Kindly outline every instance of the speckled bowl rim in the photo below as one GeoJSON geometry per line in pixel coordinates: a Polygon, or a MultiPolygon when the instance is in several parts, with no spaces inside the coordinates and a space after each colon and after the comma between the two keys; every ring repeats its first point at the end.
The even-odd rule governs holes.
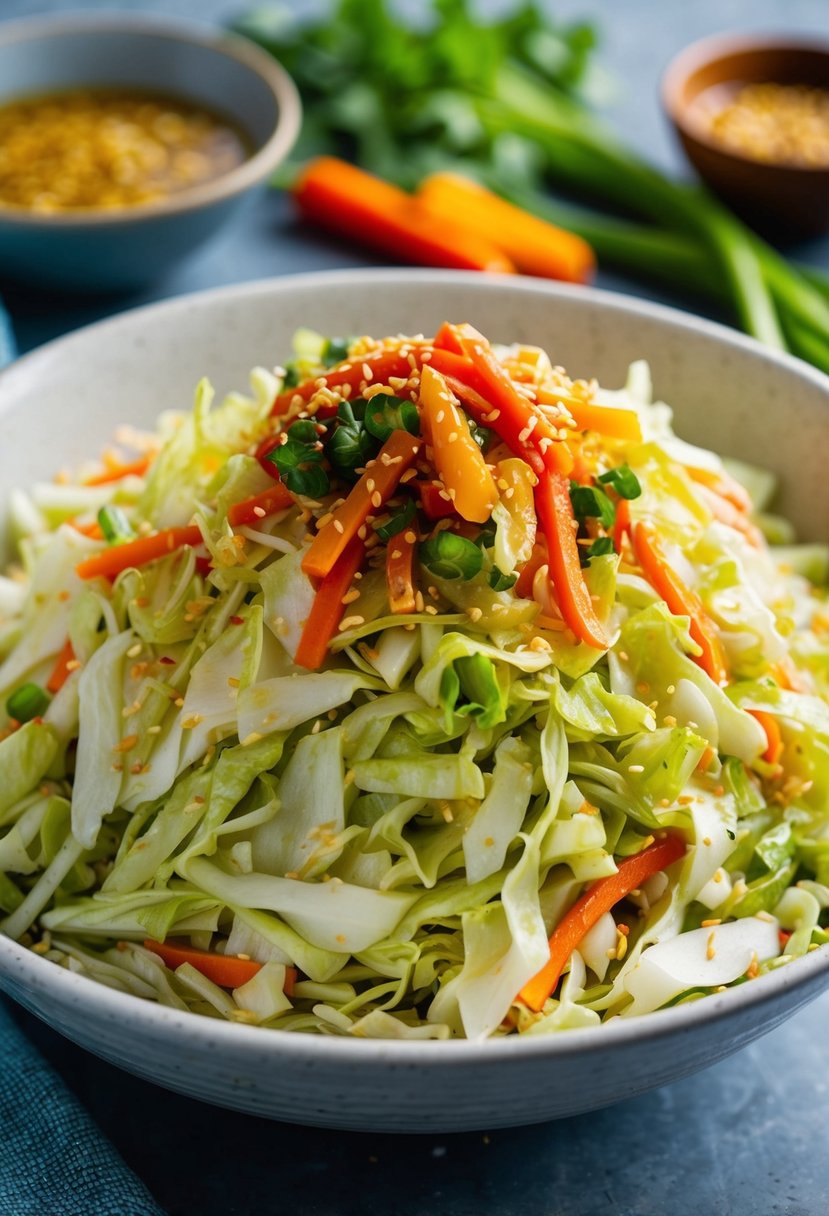
{"type": "MultiPolygon", "coordinates": [[[[502,1037],[481,1042],[472,1040],[422,1041],[348,1038],[286,1031],[226,1022],[191,1012],[181,1012],[140,997],[118,991],[45,960],[0,933],[0,986],[11,981],[25,992],[52,997],[57,1008],[70,1002],[78,1008],[141,1028],[141,1032],[213,1051],[231,1045],[235,1054],[250,1052],[253,1063],[263,1050],[320,1063],[328,1060],[351,1064],[447,1066],[500,1061],[595,1054],[710,1026],[824,980],[829,987],[829,947],[823,947],[740,986],[686,1004],[628,1019],[617,1018],[602,1026],[573,1029],[550,1035],[502,1037]]],[[[146,314],[161,314],[173,324],[177,314],[217,299],[226,302],[251,296],[286,295],[311,285],[326,293],[373,284],[445,286],[455,284],[488,292],[526,293],[542,297],[578,300],[605,310],[638,316],[707,338],[789,371],[825,392],[829,426],[829,376],[788,354],[773,350],[725,326],[665,306],[611,292],[528,278],[514,278],[468,272],[400,269],[350,269],[283,276],[194,293],[129,311],[70,333],[31,352],[0,373],[0,416],[10,411],[2,399],[6,381],[43,359],[54,375],[54,354],[71,356],[71,346],[92,332],[104,340],[118,329],[139,327],[146,314]]]]}
{"type": "Polygon", "coordinates": [[[824,55],[829,69],[829,39],[824,35],[782,31],[765,33],[735,32],[709,35],[686,46],[671,59],[662,74],[660,90],[664,111],[676,129],[710,150],[739,164],[761,168],[766,171],[796,178],[807,176],[829,180],[829,167],[811,166],[762,161],[737,151],[712,137],[703,123],[695,120],[692,108],[681,101],[681,94],[687,79],[705,65],[738,53],[772,49],[787,53],[812,52],[824,55]]]}
{"type": "Polygon", "coordinates": [[[273,95],[277,105],[277,121],[265,144],[238,166],[201,185],[186,188],[160,202],[116,209],[99,208],[44,214],[0,204],[0,223],[25,229],[64,230],[127,225],[203,209],[243,193],[268,178],[292,148],[300,131],[302,109],[299,94],[291,77],[276,60],[247,39],[207,24],[158,15],[131,13],[78,11],[58,15],[44,14],[0,23],[0,47],[48,37],[57,39],[80,32],[95,34],[119,33],[149,35],[177,43],[194,45],[222,54],[257,75],[273,95]]]}

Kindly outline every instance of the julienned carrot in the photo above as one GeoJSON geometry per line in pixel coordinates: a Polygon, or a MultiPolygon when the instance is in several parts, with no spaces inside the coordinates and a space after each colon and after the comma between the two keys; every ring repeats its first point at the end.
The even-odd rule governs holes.
{"type": "Polygon", "coordinates": [[[767,745],[766,749],[762,755],[762,759],[773,765],[778,764],[784,746],[780,727],[775,716],[766,711],[752,709],[748,711],[761,725],[766,735],[767,745]]]}
{"type": "Polygon", "coordinates": [[[784,655],[780,660],[770,665],[772,677],[781,688],[791,691],[800,692],[808,692],[809,688],[789,655],[784,655]]]}
{"type": "Polygon", "coordinates": [[[679,835],[666,835],[664,839],[657,841],[636,854],[618,862],[617,872],[595,882],[576,902],[563,917],[549,938],[550,960],[521,990],[518,999],[535,1012],[539,1012],[554,991],[569,958],[589,930],[620,901],[637,888],[652,875],[666,868],[684,855],[686,846],[684,841],[679,835]]]}
{"type": "Polygon", "coordinates": [[[67,638],[59,654],[46,684],[47,691],[54,695],[58,693],[69,677],[75,663],[75,655],[71,641],[67,638]]]}
{"type": "MultiPolygon", "coordinates": [[[[186,962],[220,987],[235,989],[250,981],[262,968],[262,964],[254,961],[197,949],[186,944],[174,941],[160,942],[148,939],[143,942],[144,947],[161,958],[167,967],[174,971],[186,962]]],[[[284,990],[288,996],[292,995],[297,976],[296,969],[286,966],[284,990]]]]}
{"type": "Polygon", "coordinates": [[[128,476],[143,476],[147,471],[154,457],[148,454],[131,462],[111,462],[104,471],[86,479],[83,484],[87,486],[98,486],[120,480],[128,476]]]}
{"type": "Polygon", "coordinates": [[[70,519],[66,521],[68,525],[81,534],[91,539],[100,540],[104,539],[103,532],[97,520],[81,524],[74,519],[70,519]]]}
{"type": "Polygon", "coordinates": [[[350,540],[330,571],[319,585],[310,613],[305,623],[295,657],[295,664],[316,671],[322,664],[327,656],[329,643],[334,636],[347,610],[342,601],[362,564],[365,554],[365,546],[358,536],[350,540]]]}
{"type": "Polygon", "coordinates": [[[701,649],[701,654],[694,659],[718,685],[728,681],[728,668],[725,653],[714,626],[707,614],[697,593],[686,585],[670,564],[655,527],[649,521],[639,521],[631,533],[635,555],[647,579],[665,602],[674,616],[689,616],[691,637],[701,649]]]}
{"type": "Polygon", "coordinates": [[[293,505],[295,501],[291,494],[284,485],[278,484],[261,493],[234,504],[228,510],[227,519],[233,527],[250,524],[255,524],[265,517],[283,510],[293,505]]]}
{"type": "Polygon", "coordinates": [[[480,448],[473,438],[458,401],[439,372],[426,363],[422,368],[419,402],[425,430],[432,448],[436,469],[459,515],[469,522],[484,523],[489,519],[498,501],[498,491],[480,448]]]}
{"type": "Polygon", "coordinates": [[[416,610],[416,595],[414,581],[414,557],[417,541],[417,536],[413,529],[406,529],[391,538],[387,543],[386,556],[386,579],[390,610],[394,614],[409,614],[416,610]]]}
{"type": "Polygon", "coordinates": [[[549,564],[546,542],[543,536],[538,535],[533,551],[529,559],[521,568],[518,579],[515,585],[515,595],[522,598],[531,597],[535,575],[542,565],[549,564]]]}
{"type": "Polygon", "coordinates": [[[546,540],[550,579],[559,609],[566,624],[578,640],[598,649],[606,650],[609,644],[605,631],[598,618],[581,569],[568,481],[559,472],[549,471],[540,480],[535,490],[536,510],[540,527],[546,540]]]}
{"type": "Polygon", "coordinates": [[[513,273],[515,268],[507,256],[487,237],[472,231],[456,217],[437,223],[432,215],[424,211],[412,197],[396,187],[338,158],[324,156],[309,162],[295,183],[293,193],[302,215],[327,229],[352,238],[397,258],[427,266],[506,273],[513,273]]]}
{"type": "Polygon", "coordinates": [[[685,466],[688,476],[694,481],[706,487],[728,501],[741,512],[748,513],[752,510],[752,502],[748,493],[742,485],[730,474],[726,470],[716,471],[690,466],[685,466]]]}
{"type": "Polygon", "coordinates": [[[720,493],[711,489],[703,484],[699,484],[699,488],[696,492],[711,512],[715,520],[728,526],[741,533],[754,548],[763,548],[763,537],[761,532],[751,520],[746,512],[734,505],[733,499],[725,497],[720,493]]]}
{"type": "Polygon", "coordinates": [[[395,430],[384,444],[377,457],[366,466],[366,471],[352,489],[345,501],[333,512],[330,519],[317,534],[302,562],[302,569],[308,576],[323,578],[329,573],[348,544],[365,524],[370,514],[377,513],[393,494],[403,474],[413,463],[422,445],[422,440],[403,430],[395,430]]]}
{"type": "MultiPolygon", "coordinates": [[[[414,372],[408,354],[415,353],[422,344],[412,339],[391,347],[384,346],[347,360],[327,370],[322,374],[295,387],[289,388],[277,395],[271,412],[273,416],[280,416],[288,410],[297,398],[304,403],[323,387],[339,390],[350,387],[352,397],[357,396],[363,384],[388,383],[389,378],[407,378],[414,372]]],[[[320,406],[315,416],[322,418],[333,416],[337,411],[337,403],[331,404],[326,402],[320,406]]],[[[263,449],[269,450],[279,441],[275,438],[263,442],[256,456],[261,460],[263,449]]]]}
{"type": "MultiPolygon", "coordinates": [[[[568,396],[563,404],[575,422],[579,431],[589,430],[609,438],[639,442],[643,439],[640,420],[637,411],[621,407],[602,406],[591,402],[582,401],[568,396]]],[[[535,394],[536,400],[540,405],[557,405],[561,403],[561,397],[551,390],[538,387],[535,394]]]]}
{"type": "Polygon", "coordinates": [[[451,220],[462,217],[464,228],[490,240],[494,234],[499,246],[522,273],[578,283],[589,282],[595,271],[595,256],[592,249],[582,238],[543,220],[508,202],[470,179],[451,173],[437,173],[425,179],[420,185],[415,196],[419,204],[438,219],[451,220]]]}
{"type": "Polygon", "coordinates": [[[184,546],[195,547],[204,543],[201,531],[196,525],[165,529],[155,534],[110,547],[80,562],[76,567],[76,572],[81,579],[89,579],[101,576],[114,578],[124,570],[145,565],[184,546]]]}

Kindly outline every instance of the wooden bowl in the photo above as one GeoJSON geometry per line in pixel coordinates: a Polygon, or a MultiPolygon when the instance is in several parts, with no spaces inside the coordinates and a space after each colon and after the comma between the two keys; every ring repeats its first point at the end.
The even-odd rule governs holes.
{"type": "Polygon", "coordinates": [[[829,168],[802,167],[761,161],[726,148],[711,133],[700,98],[711,90],[723,91],[723,102],[742,85],[756,83],[805,84],[829,89],[829,42],[818,38],[786,36],[717,35],[692,44],[671,61],[662,80],[662,102],[692,165],[711,188],[753,226],[783,237],[811,236],[829,231],[829,168]]]}

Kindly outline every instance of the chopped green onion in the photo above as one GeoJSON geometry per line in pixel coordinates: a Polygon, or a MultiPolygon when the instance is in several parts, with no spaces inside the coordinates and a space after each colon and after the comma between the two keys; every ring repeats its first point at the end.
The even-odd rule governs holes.
{"type": "Polygon", "coordinates": [[[374,437],[384,442],[388,439],[394,430],[405,430],[412,434],[418,434],[420,429],[420,421],[418,409],[412,401],[382,393],[378,393],[367,403],[365,413],[365,426],[374,437]]]}
{"type": "Polygon", "coordinates": [[[382,540],[387,541],[397,534],[405,529],[415,516],[416,510],[414,499],[408,498],[403,508],[397,513],[393,515],[384,523],[374,523],[374,529],[382,540]]]}
{"type": "Polygon", "coordinates": [[[481,530],[475,538],[474,543],[482,549],[487,549],[492,548],[495,542],[496,526],[491,518],[482,526],[481,530]]]}
{"type": "Polygon", "coordinates": [[[421,562],[435,577],[452,580],[473,578],[482,568],[483,556],[481,549],[471,541],[448,531],[441,531],[420,545],[419,554],[421,562]]]}
{"type": "Polygon", "coordinates": [[[21,723],[25,723],[44,714],[50,703],[50,697],[44,689],[33,683],[26,683],[9,696],[6,702],[6,711],[9,717],[21,723]]]}
{"type": "Polygon", "coordinates": [[[637,498],[641,495],[641,486],[638,479],[626,463],[600,475],[597,480],[604,485],[608,485],[615,490],[619,497],[630,500],[637,498]]]}
{"type": "Polygon", "coordinates": [[[516,573],[505,574],[496,566],[489,572],[489,585],[493,591],[498,592],[507,590],[514,586],[518,577],[516,573]]]}
{"type": "Polygon", "coordinates": [[[588,560],[594,557],[609,555],[615,553],[615,547],[613,539],[607,535],[596,539],[585,551],[584,556],[588,560]]]}
{"type": "Polygon", "coordinates": [[[323,348],[322,355],[323,364],[327,367],[334,366],[345,361],[348,357],[350,347],[354,339],[343,337],[330,337],[326,342],[323,348]]]}
{"type": "Polygon", "coordinates": [[[283,381],[283,389],[295,387],[301,383],[301,378],[298,369],[293,361],[288,361],[285,365],[285,373],[283,381]]]}
{"type": "Polygon", "coordinates": [[[570,494],[575,516],[581,521],[587,518],[598,518],[604,527],[608,529],[612,527],[615,521],[615,508],[613,503],[603,490],[596,487],[583,486],[571,481],[570,494]]]}
{"type": "Polygon", "coordinates": [[[136,534],[123,510],[114,506],[106,506],[100,509],[97,516],[98,522],[105,539],[111,544],[121,543],[135,538],[136,534]]]}
{"type": "Polygon", "coordinates": [[[470,432],[473,438],[478,445],[482,452],[486,452],[492,440],[494,433],[491,429],[480,425],[470,419],[468,421],[470,432]]]}

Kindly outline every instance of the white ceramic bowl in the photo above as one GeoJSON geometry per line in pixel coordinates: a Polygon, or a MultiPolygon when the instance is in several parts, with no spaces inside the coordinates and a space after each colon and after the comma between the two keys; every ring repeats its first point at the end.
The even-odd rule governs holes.
{"type": "MultiPolygon", "coordinates": [[[[608,387],[619,384],[630,361],[643,355],[651,361],[657,392],[675,405],[678,431],[690,439],[774,469],[784,481],[781,505],[806,537],[814,537],[829,515],[829,479],[825,474],[826,437],[829,432],[829,378],[788,357],[780,356],[728,330],[667,309],[596,291],[454,273],[394,270],[302,276],[202,293],[124,315],[57,341],[28,356],[0,376],[0,492],[94,452],[120,421],[149,424],[160,409],[187,406],[198,377],[208,373],[220,390],[243,385],[250,366],[279,360],[299,323],[335,334],[433,331],[443,319],[469,320],[495,339],[539,342],[573,373],[596,376],[608,387]]],[[[768,1031],[829,986],[829,951],[825,948],[746,985],[686,1006],[546,1038],[471,1043],[362,1041],[286,1034],[179,1013],[94,984],[0,938],[0,987],[62,1033],[96,1054],[140,1076],[213,1103],[286,1121],[378,1131],[450,1131],[516,1125],[582,1112],[661,1085],[715,1062],[768,1031]]]]}

